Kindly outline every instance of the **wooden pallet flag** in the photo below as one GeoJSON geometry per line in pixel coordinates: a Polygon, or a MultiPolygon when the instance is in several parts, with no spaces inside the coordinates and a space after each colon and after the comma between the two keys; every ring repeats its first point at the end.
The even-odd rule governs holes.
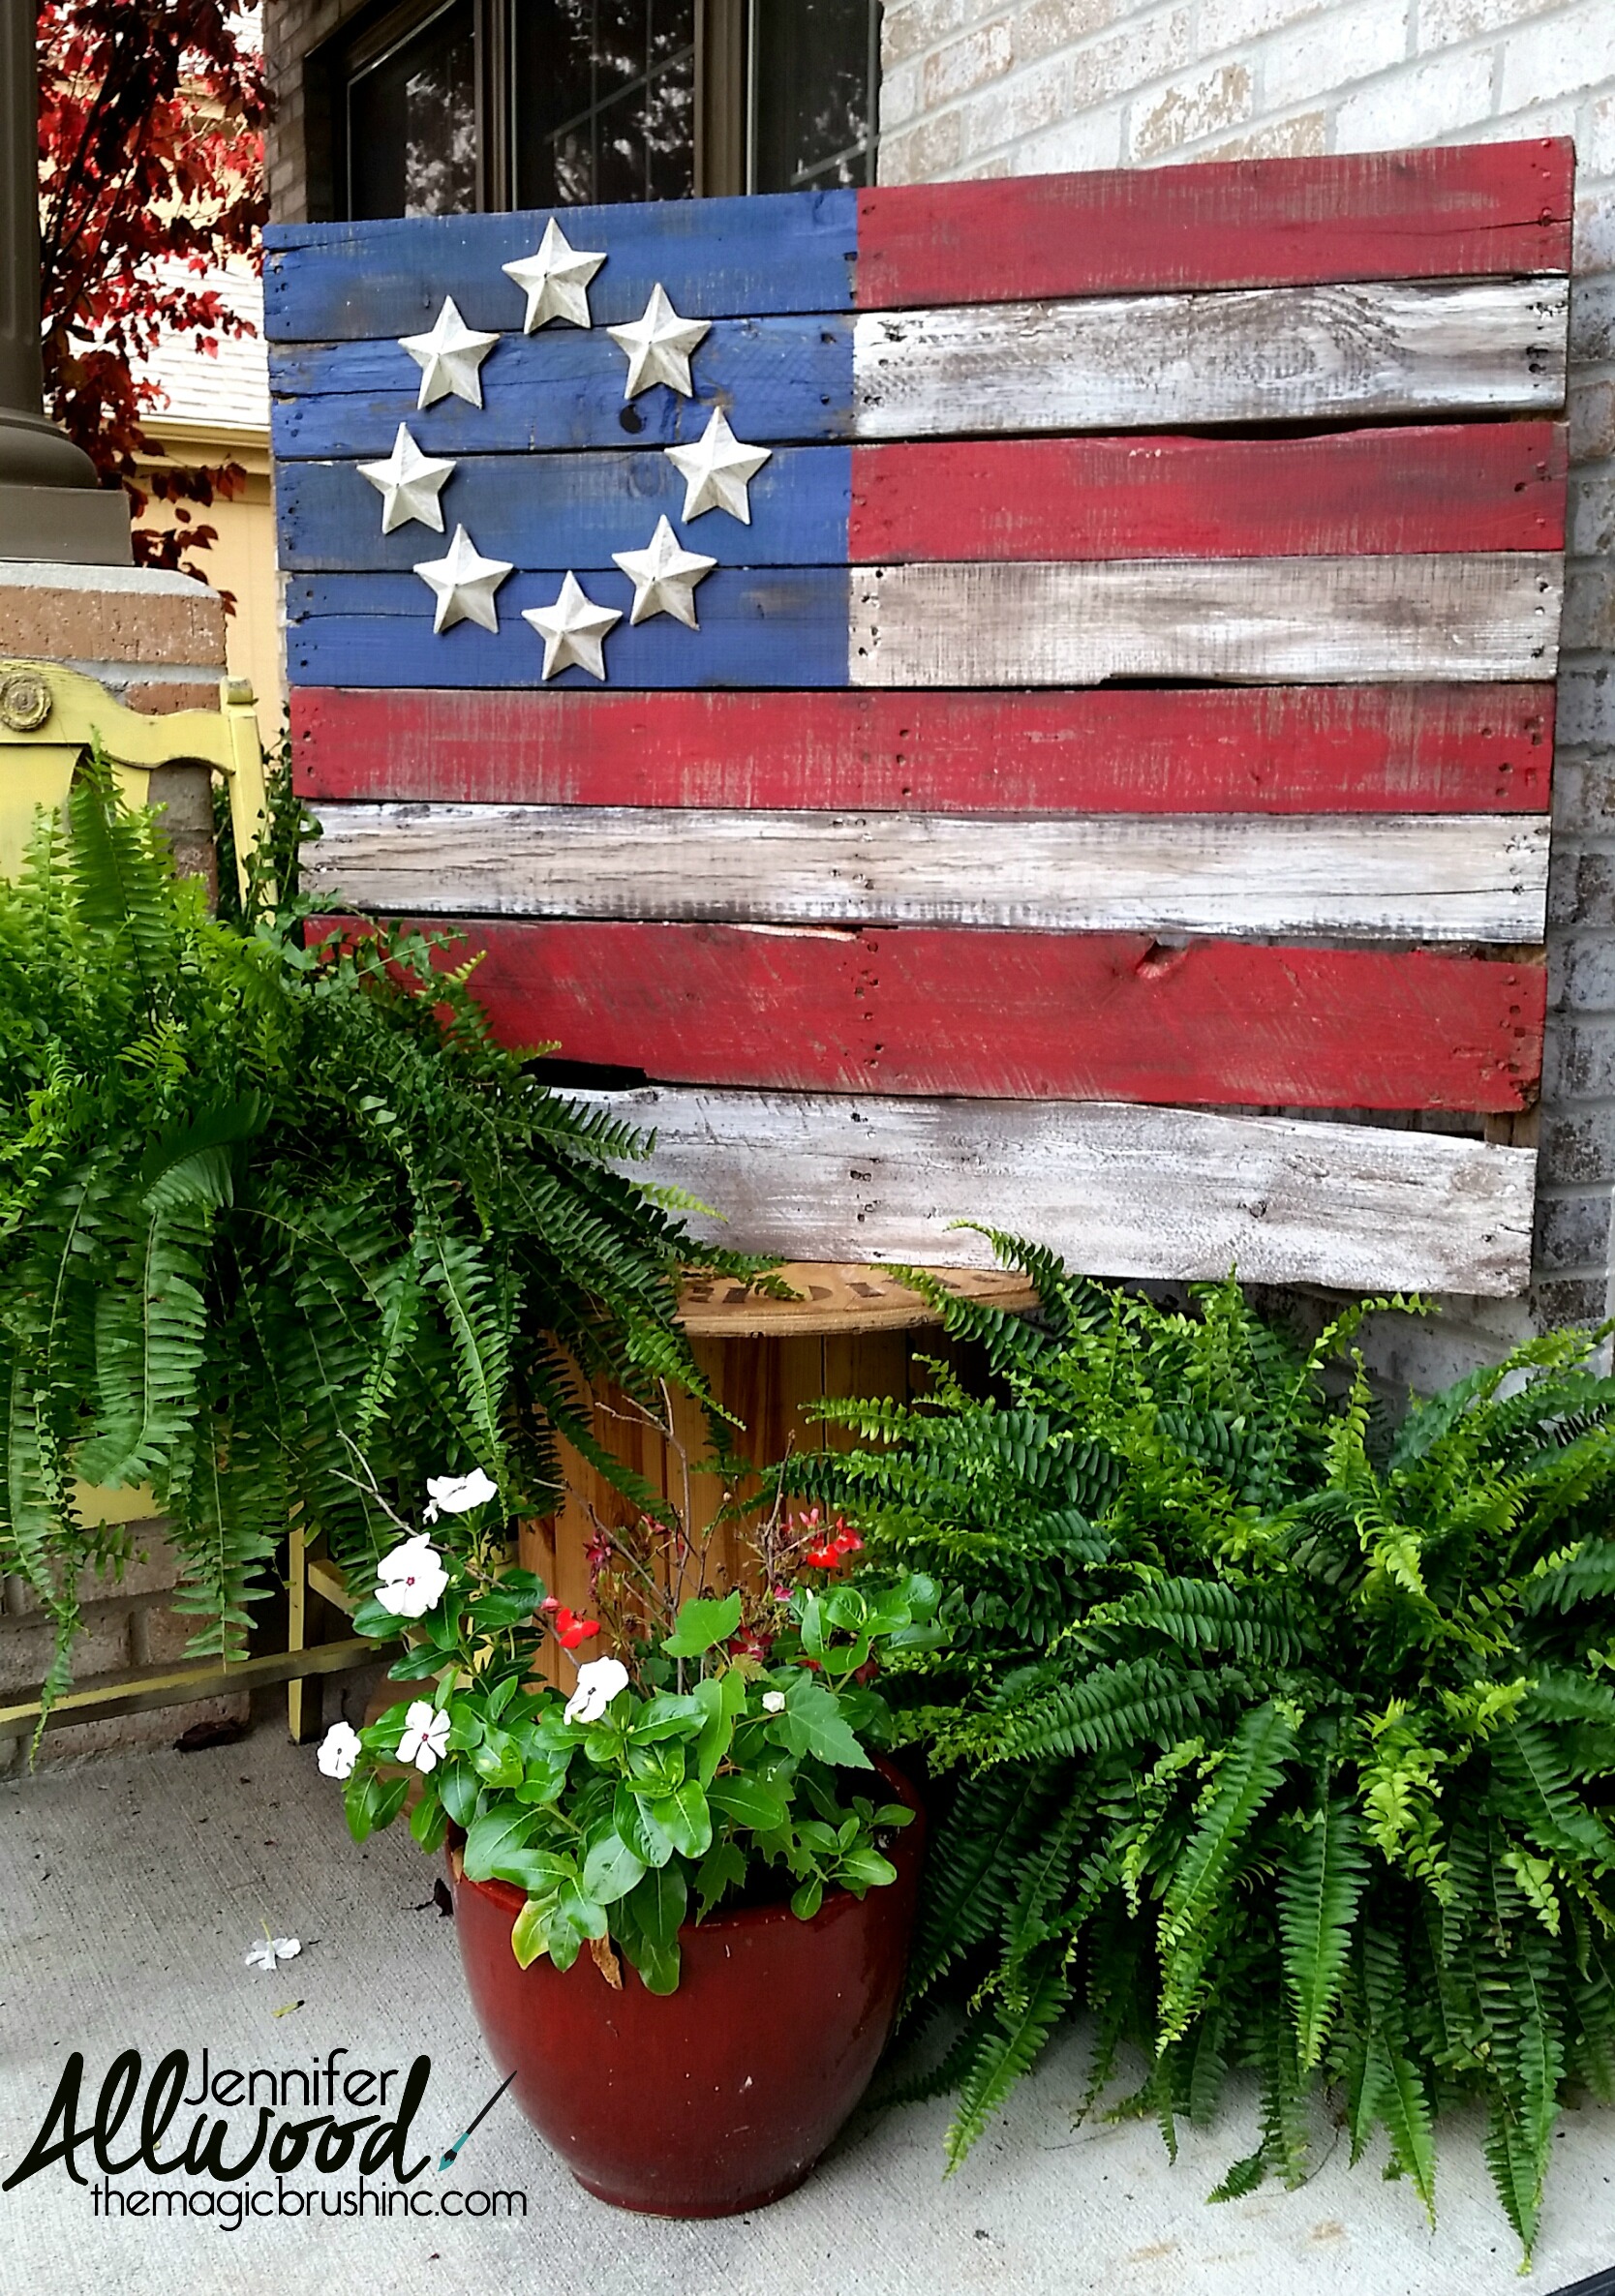
{"type": "Polygon", "coordinates": [[[1535,1163],[1522,1132],[1541,1076],[1549,783],[1566,496],[1565,392],[1571,150],[1542,141],[1411,153],[271,230],[265,277],[296,777],[322,827],[304,870],[331,910],[456,921],[485,956],[476,982],[501,1034],[613,1073],[620,1105],[658,1133],[656,1171],[725,1210],[733,1242],[801,1257],[981,1262],[972,1217],[1036,1237],[1092,1272],[1511,1292],[1527,1282],[1535,1163]]]}

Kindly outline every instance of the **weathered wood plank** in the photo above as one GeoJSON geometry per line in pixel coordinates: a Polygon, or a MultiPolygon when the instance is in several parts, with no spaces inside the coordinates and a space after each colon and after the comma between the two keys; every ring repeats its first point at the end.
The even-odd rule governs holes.
{"type": "MultiPolygon", "coordinates": [[[[778,448],[751,483],[749,527],[717,514],[691,528],[691,544],[760,566],[1010,559],[1021,560],[1562,549],[1567,454],[1562,426],[1523,422],[1371,431],[1299,439],[1146,438],[945,442],[778,448]]],[[[686,482],[662,452],[627,449],[566,455],[474,455],[462,458],[440,497],[446,521],[465,524],[484,553],[534,569],[607,569],[636,519],[648,534],[659,515],[682,525],[686,482]]],[[[384,535],[379,497],[350,462],[289,462],[276,491],[281,564],[289,571],[408,570],[430,545],[432,530],[415,521],[384,535]]]]}
{"type": "Polygon", "coordinates": [[[1275,159],[879,189],[859,195],[857,299],[862,309],[944,304],[971,296],[1020,300],[1148,289],[1223,287],[1337,280],[1490,275],[1569,269],[1573,153],[1568,137],[1511,143],[1320,158],[1275,159]]]}
{"type": "Polygon", "coordinates": [[[854,933],[632,922],[470,923],[443,962],[480,956],[472,985],[499,1038],[515,1046],[555,1042],[565,1058],[666,1080],[720,1086],[1043,1100],[1118,1100],[1181,1104],[1516,1111],[1530,1104],[1539,1081],[1546,977],[1543,965],[1409,952],[1203,942],[1168,949],[1143,935],[947,932],[917,927],[854,933]]]}
{"type": "Polygon", "coordinates": [[[545,328],[533,336],[506,334],[481,364],[482,408],[451,395],[417,410],[419,369],[393,340],[280,347],[270,355],[273,450],[279,459],[352,457],[388,452],[400,421],[408,421],[423,452],[450,456],[688,443],[701,438],[715,403],[733,408],[740,437],[751,442],[836,440],[851,434],[852,321],[835,313],[824,316],[718,319],[691,357],[695,395],[687,399],[658,383],[631,402],[625,402],[625,359],[602,329],[545,328]]]}
{"type": "Polygon", "coordinates": [[[1545,421],[1402,428],[1280,439],[1158,438],[930,441],[853,449],[849,554],[855,564],[914,560],[1092,560],[1136,558],[1269,557],[1563,549],[1567,458],[1564,428],[1545,421]]]}
{"type": "MultiPolygon", "coordinates": [[[[459,460],[440,498],[447,531],[464,523],[481,553],[528,569],[587,571],[614,567],[614,553],[647,542],[660,515],[683,527],[686,481],[663,452],[625,450],[566,455],[470,455],[459,460]]],[[[704,515],[686,529],[687,547],[720,559],[741,556],[754,565],[845,565],[852,451],[844,446],[777,449],[749,485],[749,527],[720,511],[704,515]]],[[[289,462],[282,466],[276,490],[281,566],[292,572],[408,571],[420,558],[440,555],[443,545],[418,521],[382,534],[380,497],[350,462],[289,462]]],[[[1505,500],[1500,468],[1492,493],[1500,507],[1505,500]]],[[[1524,532],[1532,513],[1524,512],[1517,530],[1524,532]]]]}
{"type": "Polygon", "coordinates": [[[818,1258],[969,1266],[992,1264],[986,1238],[953,1223],[979,1219],[1061,1252],[1074,1266],[1102,1277],[1215,1279],[1234,1268],[1245,1282],[1312,1283],[1347,1290],[1418,1289],[1490,1295],[1517,1292],[1528,1282],[1535,1158],[1531,1151],[1374,1127],[1096,1103],[1009,1103],[645,1089],[592,1097],[657,1136],[654,1158],[635,1171],[685,1188],[727,1217],[698,1226],[735,1248],[818,1258]]]}
{"type": "Polygon", "coordinates": [[[1099,931],[1534,943],[1543,936],[1548,822],[1521,816],[1217,816],[974,819],[929,815],[375,803],[319,806],[322,836],[304,850],[303,884],[318,898],[387,915],[597,917],[761,923],[906,923],[1065,932],[1099,931]]]}
{"type": "Polygon", "coordinates": [[[1564,566],[1556,554],[1496,553],[1459,556],[1115,561],[1093,564],[913,564],[859,571],[852,581],[849,671],[854,685],[1077,686],[1126,677],[1311,682],[1538,678],[1553,674],[1564,566]]]}
{"type": "Polygon", "coordinates": [[[865,439],[1355,419],[1369,415],[1552,412],[1564,405],[1569,285],[1561,278],[1432,286],[1379,283],[864,314],[854,332],[855,437],[865,439]]]}
{"type": "MultiPolygon", "coordinates": [[[[626,688],[777,687],[845,686],[847,675],[848,574],[844,568],[719,568],[695,592],[700,628],[691,630],[665,614],[631,626],[632,585],[619,570],[588,573],[588,596],[624,616],[604,641],[609,682],[626,688]]],[[[288,672],[291,683],[469,688],[542,684],[543,642],[520,618],[528,607],[553,605],[561,584],[555,572],[527,571],[509,576],[497,592],[498,633],[465,619],[438,636],[432,630],[431,594],[417,576],[393,573],[295,577],[286,589],[288,672]]],[[[551,687],[599,688],[588,672],[573,664],[549,682],[551,687]]],[[[442,556],[442,540],[434,535],[422,556],[442,556]]]]}
{"type": "MultiPolygon", "coordinates": [[[[848,309],[857,241],[856,194],[836,191],[563,209],[556,216],[574,249],[606,250],[607,259],[590,285],[590,308],[595,330],[640,317],[655,285],[663,285],[681,315],[703,317],[848,309]]],[[[397,337],[430,328],[446,296],[453,296],[469,326],[480,330],[520,331],[526,310],[524,294],[501,268],[534,252],[551,213],[541,211],[270,227],[264,232],[265,334],[275,342],[397,337]]]]}
{"type": "Polygon", "coordinates": [[[664,694],[292,688],[291,732],[297,789],[308,799],[360,799],[948,812],[1546,812],[1552,749],[1552,685],[1375,686],[1000,693],[879,692],[664,694]]]}

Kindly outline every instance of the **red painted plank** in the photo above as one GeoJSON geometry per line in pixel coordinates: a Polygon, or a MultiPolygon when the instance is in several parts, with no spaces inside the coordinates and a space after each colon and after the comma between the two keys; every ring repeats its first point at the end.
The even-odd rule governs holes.
{"type": "Polygon", "coordinates": [[[1183,690],[1109,689],[1039,693],[901,692],[733,693],[291,689],[295,786],[306,798],[937,811],[955,813],[1266,811],[1542,811],[1547,809],[1553,725],[1551,684],[1183,690]]]}
{"type": "Polygon", "coordinates": [[[473,982],[501,1039],[518,1046],[557,1041],[564,1058],[645,1072],[654,1079],[728,1086],[1019,1098],[1119,1099],[1170,1104],[1519,1110],[1539,1081],[1546,975],[1541,965],[1433,954],[1203,942],[1170,951],[1140,935],[1048,935],[922,929],[760,930],[724,926],[564,921],[471,924],[444,963],[485,952],[473,982]]]}
{"type": "Polygon", "coordinates": [[[910,560],[1082,560],[1560,550],[1564,547],[1567,462],[1565,428],[1547,422],[1387,429],[1283,440],[1173,438],[976,440],[855,446],[848,552],[854,564],[910,560]]]}
{"type": "Polygon", "coordinates": [[[878,189],[860,193],[856,305],[867,310],[1115,293],[1375,279],[1491,276],[1569,269],[1574,148],[1566,137],[1521,142],[1322,158],[1276,159],[878,189]]]}

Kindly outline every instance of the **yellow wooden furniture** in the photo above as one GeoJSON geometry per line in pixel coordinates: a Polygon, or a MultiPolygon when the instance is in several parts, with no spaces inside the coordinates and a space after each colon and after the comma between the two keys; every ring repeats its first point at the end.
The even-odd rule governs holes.
{"type": "Polygon", "coordinates": [[[176,765],[200,765],[225,778],[229,789],[237,863],[242,881],[265,810],[264,770],[251,684],[243,680],[223,680],[219,711],[189,710],[163,715],[132,710],[96,680],[57,664],[0,658],[0,876],[16,873],[42,806],[57,811],[65,802],[79,758],[95,742],[112,764],[119,788],[134,806],[146,804],[153,771],[176,765]]]}

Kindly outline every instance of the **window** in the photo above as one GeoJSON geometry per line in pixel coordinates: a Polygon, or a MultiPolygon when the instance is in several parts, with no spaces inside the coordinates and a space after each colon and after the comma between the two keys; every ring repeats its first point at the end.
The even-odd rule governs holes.
{"type": "Polygon", "coordinates": [[[476,208],[543,207],[863,184],[874,180],[880,0],[395,0],[368,10],[310,60],[311,120],[328,122],[329,152],[311,154],[311,182],[327,180],[329,213],[351,218],[466,212],[476,208]]]}

